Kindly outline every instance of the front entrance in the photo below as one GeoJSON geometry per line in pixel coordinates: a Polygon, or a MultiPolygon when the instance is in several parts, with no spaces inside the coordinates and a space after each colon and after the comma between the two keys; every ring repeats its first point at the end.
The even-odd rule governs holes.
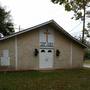
{"type": "Polygon", "coordinates": [[[40,69],[45,68],[52,68],[53,66],[53,49],[40,49],[39,54],[39,68],[42,68],[40,69]]]}

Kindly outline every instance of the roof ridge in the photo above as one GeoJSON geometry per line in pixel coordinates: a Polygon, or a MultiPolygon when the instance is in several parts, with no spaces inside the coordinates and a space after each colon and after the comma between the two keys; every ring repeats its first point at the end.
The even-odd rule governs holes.
{"type": "Polygon", "coordinates": [[[23,30],[18,32],[13,33],[12,35],[1,38],[0,37],[0,41],[11,38],[12,37],[16,36],[29,31],[39,28],[46,25],[50,24],[56,28],[62,33],[66,36],[68,36],[68,38],[69,38],[76,42],[84,47],[88,47],[86,45],[82,43],[77,39],[70,34],[66,31],[58,24],[52,19],[52,20],[47,21],[45,22],[34,26],[23,30]]]}

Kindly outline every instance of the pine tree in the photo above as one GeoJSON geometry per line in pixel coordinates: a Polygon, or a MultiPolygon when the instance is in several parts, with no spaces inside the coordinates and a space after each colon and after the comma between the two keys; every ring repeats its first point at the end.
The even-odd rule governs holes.
{"type": "Polygon", "coordinates": [[[12,33],[16,31],[14,31],[14,26],[11,20],[10,11],[6,11],[4,7],[0,6],[0,33],[1,33],[5,36],[12,34],[12,33]]]}

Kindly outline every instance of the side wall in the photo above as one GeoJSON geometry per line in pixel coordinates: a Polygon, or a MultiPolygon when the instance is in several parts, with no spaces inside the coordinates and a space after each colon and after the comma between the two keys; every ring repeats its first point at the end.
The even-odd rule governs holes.
{"type": "Polygon", "coordinates": [[[72,46],[72,66],[73,68],[78,67],[82,67],[83,60],[84,56],[84,49],[77,45],[78,44],[73,43],[72,46]]]}
{"type": "Polygon", "coordinates": [[[77,68],[82,67],[84,53],[84,49],[79,45],[74,42],[66,37],[66,36],[62,34],[57,30],[55,30],[55,34],[54,32],[55,36],[54,39],[55,37],[54,49],[55,47],[54,52],[56,53],[57,48],[60,52],[60,56],[56,56],[56,55],[55,53],[55,58],[53,59],[55,59],[54,63],[54,67],[55,69],[66,68],[77,68]]]}
{"type": "Polygon", "coordinates": [[[63,68],[70,68],[71,66],[71,59],[70,61],[71,56],[70,58],[71,52],[70,54],[71,49],[71,45],[69,44],[71,44],[70,40],[69,40],[58,31],[56,29],[55,34],[55,45],[54,43],[55,51],[55,59],[54,66],[56,69],[63,68]],[[60,52],[60,56],[56,56],[56,52],[57,48],[60,52]]]}
{"type": "MultiPolygon", "coordinates": [[[[1,41],[0,42],[0,62],[1,62],[1,58],[3,55],[3,50],[8,50],[9,52],[10,62],[10,66],[14,68],[15,68],[15,38],[14,37],[9,39],[1,41]]],[[[1,67],[1,64],[0,65],[1,67]]]]}
{"type": "Polygon", "coordinates": [[[20,69],[38,69],[38,65],[39,61],[38,63],[39,56],[38,58],[39,54],[38,56],[34,56],[34,50],[39,48],[39,35],[38,37],[39,33],[38,35],[39,31],[38,33],[39,29],[38,31],[36,30],[32,30],[34,31],[27,32],[18,36],[17,37],[17,45],[18,47],[17,48],[18,52],[17,50],[18,56],[17,60],[18,60],[17,64],[17,68],[20,69]]]}
{"type": "MultiPolygon", "coordinates": [[[[14,67],[12,68],[20,70],[22,69],[23,70],[36,69],[40,68],[38,67],[39,63],[39,54],[38,56],[34,56],[34,50],[37,49],[39,50],[39,38],[38,34],[39,36],[38,32],[39,34],[38,30],[39,32],[38,28],[37,30],[32,30],[34,31],[27,32],[23,34],[21,34],[12,38],[7,39],[2,41],[0,41],[0,61],[2,56],[3,56],[3,50],[7,50],[9,51],[10,61],[10,67],[14,67]]],[[[1,63],[0,65],[1,67],[1,63]]]]}

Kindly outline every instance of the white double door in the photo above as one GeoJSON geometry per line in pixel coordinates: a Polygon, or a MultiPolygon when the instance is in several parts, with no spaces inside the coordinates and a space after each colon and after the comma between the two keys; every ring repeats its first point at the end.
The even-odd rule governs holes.
{"type": "Polygon", "coordinates": [[[54,54],[53,49],[40,49],[39,54],[39,68],[42,68],[40,69],[45,68],[52,68],[53,66],[53,54],[54,56],[53,52],[54,54]]]}

